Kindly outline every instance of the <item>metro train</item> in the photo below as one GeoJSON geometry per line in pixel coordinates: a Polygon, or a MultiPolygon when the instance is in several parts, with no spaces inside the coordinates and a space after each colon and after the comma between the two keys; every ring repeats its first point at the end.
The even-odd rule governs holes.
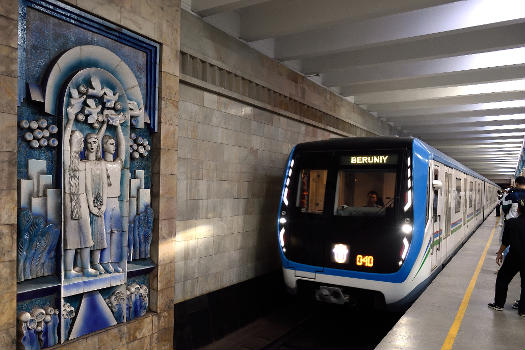
{"type": "Polygon", "coordinates": [[[298,144],[291,151],[285,173],[277,221],[277,232],[285,284],[291,293],[307,293],[322,301],[340,304],[372,304],[375,308],[401,309],[410,304],[425,288],[496,206],[499,186],[418,139],[404,137],[358,137],[325,140],[298,144]]]}

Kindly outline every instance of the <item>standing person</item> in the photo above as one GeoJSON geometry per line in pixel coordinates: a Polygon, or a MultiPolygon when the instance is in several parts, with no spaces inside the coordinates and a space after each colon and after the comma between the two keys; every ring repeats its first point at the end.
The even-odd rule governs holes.
{"type": "Polygon", "coordinates": [[[82,104],[78,103],[67,108],[67,114],[68,120],[64,132],[63,158],[64,174],[64,245],[64,278],[69,279],[83,276],[88,277],[98,276],[98,272],[90,268],[90,247],[93,246],[89,217],[89,211],[86,193],[86,161],[80,160],[80,154],[84,145],[84,138],[81,132],[77,130],[72,131],[76,113],[80,111],[82,104]],[[79,250],[80,272],[73,270],[75,250],[79,250]]]}
{"type": "Polygon", "coordinates": [[[495,290],[494,302],[488,304],[488,307],[497,311],[502,311],[505,303],[509,284],[518,271],[520,273],[521,287],[520,301],[518,303],[518,313],[521,317],[525,317],[525,305],[524,301],[525,276],[525,200],[518,200],[517,207],[518,217],[509,219],[505,224],[502,243],[497,253],[496,258],[497,265],[502,265],[497,275],[495,290]],[[503,251],[510,246],[509,252],[503,260],[503,251]]]}
{"type": "Polygon", "coordinates": [[[497,198],[498,200],[496,208],[496,217],[500,217],[500,211],[501,201],[503,197],[502,191],[498,190],[497,193],[497,198]]]}
{"type": "Polygon", "coordinates": [[[107,201],[104,217],[107,247],[101,252],[101,262],[102,266],[107,273],[122,272],[122,268],[119,265],[122,259],[122,243],[123,229],[119,198],[121,194],[121,174],[124,164],[126,148],[125,139],[119,122],[116,126],[117,145],[113,136],[107,135],[103,135],[102,142],[104,153],[104,162],[106,167],[107,177],[107,201]],[[118,150],[116,159],[114,159],[114,154],[116,149],[118,150]]]}
{"type": "Polygon", "coordinates": [[[89,217],[93,244],[91,247],[91,265],[101,274],[106,272],[100,264],[100,257],[102,249],[107,248],[105,227],[104,220],[104,215],[106,208],[108,187],[107,184],[107,178],[105,162],[101,158],[101,140],[106,128],[107,122],[106,120],[102,126],[96,134],[90,132],[86,136],[86,146],[85,151],[86,159],[86,192],[89,210],[89,217]]]}
{"type": "Polygon", "coordinates": [[[517,209],[518,207],[518,201],[525,200],[525,177],[521,176],[517,176],[515,180],[515,188],[510,191],[503,199],[503,204],[502,208],[505,215],[505,219],[507,220],[512,218],[516,218],[518,215],[517,209]]]}

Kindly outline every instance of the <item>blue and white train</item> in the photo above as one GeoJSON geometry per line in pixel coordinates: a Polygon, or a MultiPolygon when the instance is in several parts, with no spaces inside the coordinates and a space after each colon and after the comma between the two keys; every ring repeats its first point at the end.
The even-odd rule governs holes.
{"type": "Polygon", "coordinates": [[[285,174],[277,223],[277,232],[285,284],[292,293],[301,292],[311,293],[319,300],[342,304],[371,302],[376,307],[396,308],[405,306],[417,296],[491,212],[497,204],[497,185],[416,138],[373,137],[369,138],[344,138],[298,144],[291,152],[285,174]]]}

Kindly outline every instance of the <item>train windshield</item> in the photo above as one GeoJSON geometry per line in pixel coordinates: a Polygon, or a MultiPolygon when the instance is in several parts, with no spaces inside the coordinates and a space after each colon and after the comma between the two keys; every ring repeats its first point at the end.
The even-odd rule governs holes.
{"type": "Polygon", "coordinates": [[[383,216],[394,211],[389,209],[394,209],[395,201],[396,173],[395,169],[375,169],[342,169],[338,171],[335,195],[334,215],[339,216],[383,216]]]}
{"type": "Polygon", "coordinates": [[[406,182],[405,174],[404,149],[384,150],[349,150],[307,151],[297,152],[294,156],[294,166],[289,171],[280,215],[284,218],[282,244],[286,251],[286,255],[290,260],[305,264],[351,270],[381,273],[390,273],[399,270],[400,253],[403,249],[403,242],[399,233],[400,221],[408,215],[403,211],[404,197],[400,196],[407,191],[403,186],[406,182]],[[348,261],[344,263],[333,261],[333,248],[338,245],[345,245],[349,252],[348,261]],[[365,265],[361,261],[364,256],[369,259],[365,265]]]}

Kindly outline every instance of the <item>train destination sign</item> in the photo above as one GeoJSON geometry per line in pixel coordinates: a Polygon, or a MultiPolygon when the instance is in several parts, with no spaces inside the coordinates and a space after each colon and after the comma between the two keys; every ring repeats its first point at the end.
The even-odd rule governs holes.
{"type": "Polygon", "coordinates": [[[340,159],[340,163],[343,165],[350,165],[354,166],[367,165],[394,164],[397,164],[398,158],[398,154],[378,154],[370,155],[364,154],[362,155],[352,155],[342,156],[340,159]]]}

